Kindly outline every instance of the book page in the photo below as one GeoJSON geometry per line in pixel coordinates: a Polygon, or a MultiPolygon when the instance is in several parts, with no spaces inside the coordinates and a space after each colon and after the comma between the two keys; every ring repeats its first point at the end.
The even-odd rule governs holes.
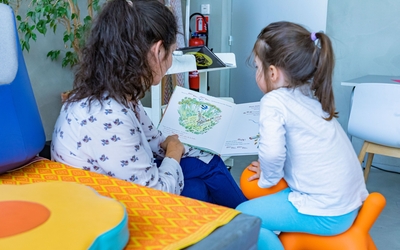
{"type": "Polygon", "coordinates": [[[232,122],[230,125],[221,154],[229,156],[240,155],[258,155],[259,129],[259,116],[260,102],[254,102],[252,103],[236,104],[235,112],[232,118],[232,122]]]}
{"type": "Polygon", "coordinates": [[[165,112],[158,128],[165,135],[177,134],[181,142],[190,145],[220,154],[224,139],[231,121],[231,117],[234,111],[236,104],[214,97],[197,92],[181,87],[177,86],[174,91],[171,97],[165,112]]]}

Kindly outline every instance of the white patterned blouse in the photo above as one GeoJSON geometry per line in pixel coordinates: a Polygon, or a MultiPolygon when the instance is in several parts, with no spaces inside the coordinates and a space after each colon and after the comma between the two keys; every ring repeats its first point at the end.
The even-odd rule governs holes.
{"type": "MultiPolygon", "coordinates": [[[[184,185],[182,170],[178,162],[172,158],[164,157],[164,151],[159,144],[165,140],[165,136],[154,126],[140,102],[136,105],[123,106],[112,98],[103,101],[103,106],[97,100],[92,103],[89,110],[87,99],[73,103],[68,106],[64,105],[57,120],[52,139],[51,154],[53,160],[75,167],[107,175],[153,188],[180,195],[184,185]],[[163,160],[158,168],[155,162],[155,158],[163,160]]],[[[207,163],[211,160],[213,155],[185,146],[185,156],[197,157],[207,163]]]]}

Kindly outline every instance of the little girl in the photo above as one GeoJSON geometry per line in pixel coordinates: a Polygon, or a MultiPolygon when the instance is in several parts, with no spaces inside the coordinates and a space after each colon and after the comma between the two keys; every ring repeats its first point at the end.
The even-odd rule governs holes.
{"type": "Polygon", "coordinates": [[[261,100],[260,124],[259,160],[252,163],[249,169],[255,173],[249,180],[258,179],[259,188],[267,188],[276,185],[281,178],[285,179],[289,187],[277,193],[244,202],[236,208],[242,212],[260,217],[262,221],[258,249],[284,249],[274,231],[293,232],[300,232],[327,236],[340,234],[348,229],[352,224],[362,203],[368,195],[364,181],[361,167],[351,143],[337,120],[332,85],[332,74],[334,66],[334,56],[330,39],[323,32],[311,33],[301,26],[290,22],[277,22],[269,25],[261,31],[254,46],[253,51],[256,68],[256,83],[264,94],[261,100]]]}

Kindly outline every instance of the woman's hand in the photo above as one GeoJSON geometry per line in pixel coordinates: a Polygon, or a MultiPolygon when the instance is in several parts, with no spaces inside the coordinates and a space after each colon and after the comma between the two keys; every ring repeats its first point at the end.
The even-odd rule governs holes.
{"type": "Polygon", "coordinates": [[[253,181],[251,180],[259,179],[260,177],[261,172],[260,167],[260,165],[258,161],[253,161],[250,166],[247,167],[247,169],[253,172],[255,172],[255,174],[248,178],[248,181],[253,181]]]}
{"type": "Polygon", "coordinates": [[[178,135],[170,135],[159,145],[166,151],[165,156],[168,157],[175,159],[178,162],[180,162],[180,160],[185,151],[185,149],[183,145],[178,138],[178,135]]]}

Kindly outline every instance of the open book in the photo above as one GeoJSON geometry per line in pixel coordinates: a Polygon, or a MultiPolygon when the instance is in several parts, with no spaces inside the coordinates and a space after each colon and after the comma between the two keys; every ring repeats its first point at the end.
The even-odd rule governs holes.
{"type": "Polygon", "coordinates": [[[174,134],[178,135],[181,142],[203,150],[222,155],[232,156],[237,155],[254,155],[258,154],[259,126],[259,102],[237,104],[218,98],[187,89],[182,87],[176,86],[158,128],[166,136],[174,134]]]}

